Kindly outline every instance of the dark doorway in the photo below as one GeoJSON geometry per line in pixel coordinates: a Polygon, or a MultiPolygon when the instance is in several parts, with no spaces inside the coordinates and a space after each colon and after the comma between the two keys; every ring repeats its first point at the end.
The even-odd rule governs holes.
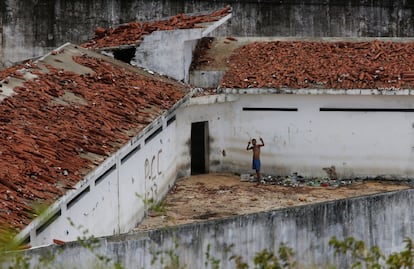
{"type": "Polygon", "coordinates": [[[136,49],[135,47],[131,47],[131,48],[116,50],[113,51],[113,54],[114,58],[120,60],[129,64],[135,55],[136,51],[136,49]]]}
{"type": "Polygon", "coordinates": [[[209,138],[208,129],[208,121],[203,122],[198,122],[192,123],[191,130],[191,175],[207,173],[208,171],[208,159],[209,161],[208,152],[208,142],[209,138]]]}

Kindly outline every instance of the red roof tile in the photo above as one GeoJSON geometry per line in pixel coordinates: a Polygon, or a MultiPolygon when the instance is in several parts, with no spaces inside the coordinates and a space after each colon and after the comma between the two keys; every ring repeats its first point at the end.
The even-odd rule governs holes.
{"type": "Polygon", "coordinates": [[[405,43],[399,42],[384,42],[376,40],[369,42],[327,42],[281,41],[253,43],[236,49],[229,59],[228,69],[223,78],[221,84],[222,88],[298,88],[353,89],[402,88],[414,88],[414,42],[405,43]]]}
{"type": "MultiPolygon", "coordinates": [[[[40,68],[41,62],[37,65],[32,63],[30,71],[38,77],[25,81],[23,85],[14,88],[16,94],[6,98],[0,104],[0,224],[7,224],[14,228],[21,229],[33,219],[32,204],[40,201],[50,203],[69,190],[106,157],[113,153],[163,112],[184,96],[186,88],[180,84],[160,80],[151,76],[131,71],[131,67],[122,68],[104,60],[102,55],[94,57],[79,53],[71,58],[75,62],[94,71],[80,74],[46,65],[49,71],[45,72],[40,68]],[[99,154],[100,159],[92,159],[85,156],[90,153],[99,154]]],[[[21,66],[3,70],[0,76],[10,75],[22,77],[17,71],[21,66]]],[[[59,63],[63,60],[52,54],[52,62],[59,63]]],[[[11,85],[3,83],[3,87],[11,85]]],[[[91,51],[88,55],[94,55],[91,51]]]]}
{"type": "Polygon", "coordinates": [[[227,6],[221,9],[206,15],[202,15],[192,16],[184,14],[179,14],[170,18],[171,19],[152,22],[131,22],[116,28],[105,29],[100,27],[95,30],[95,38],[82,44],[83,47],[97,49],[107,47],[135,44],[139,42],[143,36],[155,31],[164,30],[168,30],[185,29],[201,27],[199,24],[209,22],[216,21],[225,16],[231,12],[230,6],[227,6]]]}

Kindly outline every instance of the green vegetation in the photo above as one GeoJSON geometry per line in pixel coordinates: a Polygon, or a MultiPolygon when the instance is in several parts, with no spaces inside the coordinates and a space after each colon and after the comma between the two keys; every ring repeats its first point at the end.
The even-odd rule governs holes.
{"type": "Polygon", "coordinates": [[[167,206],[164,201],[159,202],[157,203],[152,197],[150,198],[145,198],[138,194],[136,194],[137,197],[141,199],[144,204],[145,208],[147,209],[150,214],[154,214],[158,215],[165,214],[166,212],[167,206]]]}
{"type": "Polygon", "coordinates": [[[118,262],[111,264],[113,262],[109,258],[105,256],[98,253],[97,250],[101,245],[100,244],[99,239],[94,237],[95,236],[89,236],[89,231],[81,225],[80,225],[76,227],[72,220],[68,218],[69,221],[71,226],[76,228],[79,231],[81,231],[82,235],[77,237],[77,241],[83,249],[90,251],[91,254],[95,256],[96,260],[96,262],[93,267],[97,269],[100,268],[104,269],[105,268],[122,268],[118,262]]]}
{"type": "Polygon", "coordinates": [[[403,268],[409,269],[410,268],[414,268],[414,254],[413,241],[409,238],[404,239],[405,247],[402,251],[393,253],[391,253],[387,258],[376,245],[368,249],[363,241],[357,240],[351,237],[347,238],[343,241],[338,240],[333,236],[328,244],[335,249],[335,255],[343,255],[350,254],[352,258],[353,263],[351,268],[381,269],[384,268],[392,269],[403,268]]]}
{"type": "MultiPolygon", "coordinates": [[[[414,253],[413,242],[410,238],[405,239],[405,247],[402,251],[391,253],[387,258],[376,245],[368,249],[363,241],[357,240],[351,237],[349,237],[344,240],[339,240],[335,237],[332,237],[328,244],[333,248],[335,256],[347,255],[351,264],[349,268],[362,269],[414,269],[414,253]]],[[[238,255],[231,255],[228,261],[234,261],[234,269],[302,269],[309,268],[304,266],[300,263],[300,259],[296,258],[293,249],[282,243],[276,253],[270,250],[265,249],[256,253],[252,261],[253,267],[250,267],[248,263],[244,261],[243,257],[238,255]]],[[[153,249],[151,253],[153,258],[151,265],[159,265],[154,268],[169,269],[193,269],[193,268],[181,263],[176,251],[179,246],[175,241],[175,248],[164,251],[154,251],[153,249]],[[157,260],[160,263],[156,264],[157,260]]],[[[205,268],[218,269],[222,268],[220,260],[211,255],[211,245],[208,245],[205,255],[205,268]]],[[[311,268],[336,269],[341,268],[334,264],[328,264],[326,265],[317,265],[310,267],[311,268]]],[[[224,250],[227,254],[232,252],[233,244],[224,250]]]]}
{"type": "Polygon", "coordinates": [[[155,266],[158,261],[158,267],[155,268],[170,269],[185,269],[187,268],[185,264],[181,264],[180,259],[176,252],[179,246],[177,240],[174,240],[174,247],[175,248],[164,251],[154,250],[152,247],[150,250],[151,256],[152,254],[151,266],[155,266]]]}

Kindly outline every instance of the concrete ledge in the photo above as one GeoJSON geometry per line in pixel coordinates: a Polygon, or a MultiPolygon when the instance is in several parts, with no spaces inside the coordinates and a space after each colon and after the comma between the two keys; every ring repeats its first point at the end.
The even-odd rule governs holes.
{"type": "Polygon", "coordinates": [[[401,95],[405,96],[414,95],[414,89],[398,89],[394,88],[374,89],[314,89],[310,88],[294,89],[283,88],[279,89],[271,88],[249,88],[245,89],[231,88],[221,88],[217,91],[220,93],[231,94],[286,94],[309,95],[392,95],[401,95]]]}

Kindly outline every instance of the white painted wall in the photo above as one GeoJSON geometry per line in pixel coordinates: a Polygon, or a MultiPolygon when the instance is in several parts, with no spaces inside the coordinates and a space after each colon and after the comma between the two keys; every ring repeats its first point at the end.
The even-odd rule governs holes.
{"type": "Polygon", "coordinates": [[[146,203],[151,197],[158,202],[167,192],[177,177],[176,159],[177,155],[175,139],[176,131],[176,125],[174,109],[172,109],[149,126],[115,154],[107,159],[76,186],[76,190],[70,191],[47,210],[45,214],[31,222],[17,237],[21,239],[30,238],[30,245],[37,246],[51,244],[56,239],[67,241],[73,241],[80,237],[92,235],[96,237],[112,235],[129,232],[143,219],[150,204],[146,203]],[[51,216],[56,216],[53,221],[49,221],[51,216]]]}
{"type": "Polygon", "coordinates": [[[164,127],[164,130],[149,141],[144,140],[140,145],[143,146],[136,153],[122,163],[119,172],[120,188],[119,186],[120,233],[125,233],[136,227],[137,223],[144,217],[145,209],[150,206],[146,201],[151,198],[158,202],[164,196],[173,184],[176,177],[175,156],[175,123],[168,125],[165,121],[149,132],[152,132],[160,127],[164,127]]]}
{"type": "Polygon", "coordinates": [[[190,99],[189,103],[182,106],[177,110],[177,145],[180,157],[177,161],[177,166],[181,168],[180,173],[181,176],[186,176],[191,174],[191,123],[207,121],[209,125],[209,166],[211,172],[226,171],[230,171],[224,162],[223,151],[228,149],[229,141],[233,137],[229,134],[229,130],[234,123],[235,114],[234,104],[233,100],[237,100],[237,96],[213,95],[203,97],[190,99]]]}
{"type": "MultiPolygon", "coordinates": [[[[245,150],[248,139],[263,137],[266,146],[262,149],[262,171],[269,174],[286,175],[296,172],[306,177],[327,176],[322,168],[334,165],[340,178],[385,176],[399,179],[414,176],[412,165],[414,158],[414,112],[322,112],[318,109],[322,107],[369,108],[414,108],[414,96],[387,96],[383,95],[369,96],[361,95],[265,94],[249,94],[241,95],[225,94],[194,98],[177,116],[179,128],[178,145],[185,146],[189,138],[191,122],[208,121],[210,137],[210,171],[251,172],[251,153],[245,150]],[[282,108],[297,108],[298,112],[284,111],[243,111],[243,107],[282,108]]],[[[182,155],[189,156],[189,148],[182,146],[182,155]]],[[[189,161],[189,157],[180,161],[184,163],[189,161]]],[[[187,168],[186,175],[191,172],[187,168]]]]}
{"type": "Polygon", "coordinates": [[[39,241],[46,242],[51,238],[55,238],[66,241],[76,240],[77,236],[84,236],[83,232],[87,229],[93,232],[94,236],[102,236],[110,234],[117,234],[119,231],[119,223],[118,219],[119,213],[118,208],[118,195],[116,190],[118,189],[118,169],[112,165],[117,165],[117,158],[114,156],[113,160],[106,165],[102,166],[99,173],[95,173],[98,177],[90,180],[89,183],[90,192],[79,198],[70,208],[66,202],[67,211],[63,216],[61,225],[50,225],[51,232],[47,234],[42,233],[39,241]],[[67,217],[73,222],[73,225],[68,225],[67,217]]]}

